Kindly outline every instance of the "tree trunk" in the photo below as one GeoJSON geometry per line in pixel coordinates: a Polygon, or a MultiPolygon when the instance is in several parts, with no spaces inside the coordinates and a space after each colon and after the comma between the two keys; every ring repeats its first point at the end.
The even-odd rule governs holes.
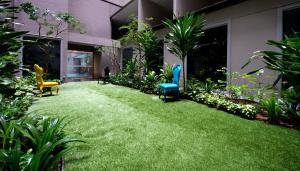
{"type": "Polygon", "coordinates": [[[182,59],[182,63],[183,67],[182,65],[183,73],[183,86],[184,90],[183,88],[184,92],[186,92],[186,84],[185,71],[185,57],[183,57],[182,59]]]}

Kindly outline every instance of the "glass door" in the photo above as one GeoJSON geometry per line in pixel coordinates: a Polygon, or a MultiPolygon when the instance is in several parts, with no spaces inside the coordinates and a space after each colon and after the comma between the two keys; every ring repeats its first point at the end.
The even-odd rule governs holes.
{"type": "Polygon", "coordinates": [[[93,53],[91,52],[77,51],[69,50],[68,53],[67,73],[67,75],[66,75],[68,80],[77,80],[79,81],[84,80],[88,80],[93,79],[93,53]]]}

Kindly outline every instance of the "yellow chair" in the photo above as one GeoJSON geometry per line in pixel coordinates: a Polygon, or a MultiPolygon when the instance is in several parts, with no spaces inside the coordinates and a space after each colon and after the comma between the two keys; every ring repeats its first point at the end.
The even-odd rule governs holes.
{"type": "Polygon", "coordinates": [[[57,82],[44,82],[43,77],[43,68],[36,64],[34,66],[34,70],[36,74],[36,76],[37,86],[40,91],[40,97],[42,97],[43,89],[43,88],[48,87],[50,87],[51,91],[50,92],[52,96],[52,87],[56,87],[56,93],[58,96],[59,87],[59,83],[57,82]]]}

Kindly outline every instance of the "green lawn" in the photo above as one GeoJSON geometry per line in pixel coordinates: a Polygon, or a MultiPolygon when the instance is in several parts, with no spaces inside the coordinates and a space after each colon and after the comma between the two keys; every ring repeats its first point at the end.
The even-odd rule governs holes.
{"type": "Polygon", "coordinates": [[[246,120],[196,103],[188,100],[183,100],[176,102],[163,103],[157,96],[144,94],[139,91],[113,85],[99,85],[95,82],[83,82],[79,83],[68,83],[61,86],[59,96],[40,97],[30,109],[31,112],[52,116],[68,117],[66,119],[75,119],[67,126],[67,131],[82,137],[89,143],[85,144],[76,144],[74,149],[66,158],[66,170],[169,170],[300,170],[300,132],[285,128],[266,124],[262,122],[246,120]]]}

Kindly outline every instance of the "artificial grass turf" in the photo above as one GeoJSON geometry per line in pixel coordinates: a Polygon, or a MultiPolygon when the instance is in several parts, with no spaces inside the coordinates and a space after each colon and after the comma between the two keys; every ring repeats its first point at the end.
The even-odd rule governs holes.
{"type": "Polygon", "coordinates": [[[66,170],[300,170],[300,132],[290,129],[266,124],[262,122],[246,120],[208,107],[188,100],[182,100],[175,102],[164,103],[154,95],[148,95],[132,89],[109,84],[105,85],[99,85],[95,82],[79,82],[75,83],[68,83],[61,86],[60,96],[40,97],[30,109],[30,112],[51,116],[67,117],[67,119],[75,119],[66,127],[67,131],[82,137],[86,140],[88,144],[75,144],[75,148],[66,157],[66,170]]]}

